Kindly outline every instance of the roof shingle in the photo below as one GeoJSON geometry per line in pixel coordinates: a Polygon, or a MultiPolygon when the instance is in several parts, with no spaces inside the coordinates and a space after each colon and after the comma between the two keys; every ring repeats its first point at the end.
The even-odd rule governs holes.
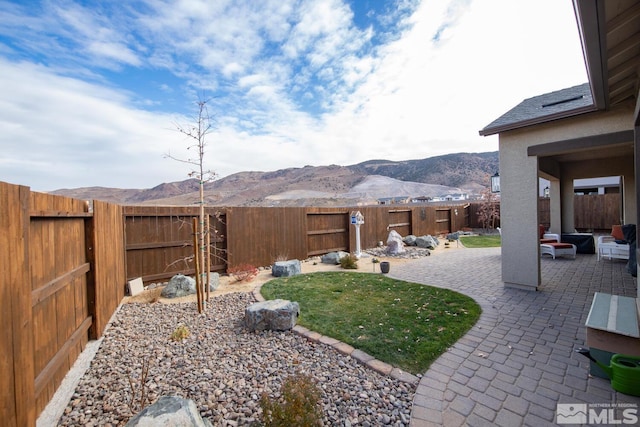
{"type": "Polygon", "coordinates": [[[479,131],[480,135],[484,136],[496,134],[502,132],[571,116],[584,113],[595,109],[589,83],[585,83],[580,85],[533,97],[525,100],[479,131]]]}

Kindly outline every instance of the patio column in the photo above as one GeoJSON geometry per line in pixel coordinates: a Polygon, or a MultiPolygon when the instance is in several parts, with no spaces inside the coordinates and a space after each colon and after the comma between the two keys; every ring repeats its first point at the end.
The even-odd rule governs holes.
{"type": "Polygon", "coordinates": [[[501,198],[502,258],[502,279],[505,286],[536,291],[540,281],[540,265],[538,219],[538,157],[527,155],[527,144],[516,134],[501,134],[499,143],[501,198]]]}
{"type": "Polygon", "coordinates": [[[561,234],[562,230],[562,214],[561,191],[560,180],[554,179],[550,181],[549,187],[550,207],[550,225],[549,232],[556,234],[561,234]]]}
{"type": "Polygon", "coordinates": [[[567,233],[575,232],[574,205],[574,193],[573,176],[567,176],[567,173],[563,171],[559,186],[560,186],[561,209],[561,231],[567,233]]]}

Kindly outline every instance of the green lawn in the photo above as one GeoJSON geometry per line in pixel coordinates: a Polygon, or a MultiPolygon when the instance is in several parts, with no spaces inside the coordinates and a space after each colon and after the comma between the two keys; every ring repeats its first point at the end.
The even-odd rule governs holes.
{"type": "Polygon", "coordinates": [[[279,298],[296,301],[300,304],[300,316],[298,324],[320,333],[337,339],[364,351],[378,359],[412,373],[423,373],[435,359],[454,343],[476,323],[482,310],[472,299],[457,292],[396,280],[380,274],[349,272],[324,272],[299,275],[271,280],[262,287],[262,295],[269,300],[279,298]]]}
{"type": "Polygon", "coordinates": [[[501,247],[501,236],[498,234],[494,235],[489,235],[467,236],[460,236],[460,241],[465,247],[470,248],[476,248],[501,247]]]}

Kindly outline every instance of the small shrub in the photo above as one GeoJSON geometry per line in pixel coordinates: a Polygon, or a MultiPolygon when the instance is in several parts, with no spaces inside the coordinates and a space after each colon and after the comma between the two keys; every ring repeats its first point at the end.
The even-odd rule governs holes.
{"type": "Polygon", "coordinates": [[[341,268],[346,269],[358,269],[358,265],[357,263],[358,259],[353,255],[349,254],[339,259],[341,268]]]}
{"type": "Polygon", "coordinates": [[[171,339],[174,341],[181,341],[186,338],[190,336],[190,332],[187,326],[183,325],[179,325],[174,331],[171,335],[171,339]]]}
{"type": "Polygon", "coordinates": [[[275,259],[275,262],[278,262],[290,260],[289,259],[287,254],[278,254],[275,259]]]}
{"type": "Polygon", "coordinates": [[[145,358],[142,362],[141,374],[137,382],[134,377],[130,374],[128,378],[131,391],[131,398],[129,402],[129,407],[132,414],[134,414],[142,410],[149,401],[147,380],[149,369],[149,359],[145,358]],[[138,383],[137,391],[134,383],[138,383]]]}
{"type": "Polygon", "coordinates": [[[228,273],[238,282],[245,281],[249,281],[253,279],[258,273],[258,269],[254,266],[250,264],[241,264],[234,266],[227,269],[228,273]]]}
{"type": "Polygon", "coordinates": [[[262,393],[260,404],[262,411],[262,420],[265,427],[313,426],[318,426],[322,425],[322,411],[320,406],[321,392],[311,376],[298,373],[287,378],[281,386],[281,397],[276,400],[272,400],[267,393],[262,393]]]}

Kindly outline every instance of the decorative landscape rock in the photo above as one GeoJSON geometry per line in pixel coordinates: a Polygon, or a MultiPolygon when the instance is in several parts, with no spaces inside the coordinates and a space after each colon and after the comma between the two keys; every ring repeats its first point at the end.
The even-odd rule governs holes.
{"type": "Polygon", "coordinates": [[[424,235],[426,236],[421,236],[416,238],[415,245],[418,247],[430,249],[435,249],[438,245],[439,243],[437,239],[430,235],[424,235]]]}
{"type": "Polygon", "coordinates": [[[447,234],[446,239],[449,241],[454,241],[459,240],[460,233],[458,232],[454,232],[456,233],[451,233],[447,234]]]}
{"type": "Polygon", "coordinates": [[[213,427],[210,421],[201,417],[194,401],[176,396],[162,396],[155,403],[147,407],[131,419],[126,424],[127,427],[151,427],[155,426],[176,427],[190,426],[197,427],[213,427]]]}
{"type": "Polygon", "coordinates": [[[336,252],[331,252],[326,254],[321,257],[321,263],[328,264],[332,264],[336,265],[340,263],[340,259],[344,257],[345,256],[349,255],[349,253],[342,251],[338,251],[336,252]]]}
{"type": "MultiPolygon", "coordinates": [[[[138,392],[141,365],[131,361],[149,359],[148,391],[152,402],[163,396],[179,395],[193,400],[199,408],[200,414],[215,426],[244,426],[259,425],[262,413],[260,402],[261,391],[277,392],[278,386],[295,371],[305,372],[322,381],[322,407],[324,411],[324,426],[381,426],[383,414],[391,418],[390,426],[409,426],[417,376],[412,384],[379,373],[353,357],[347,357],[330,345],[320,345],[297,333],[264,331],[251,333],[242,326],[246,308],[256,301],[252,292],[233,292],[213,298],[207,305],[208,316],[194,316],[194,304],[125,304],[118,310],[89,369],[80,380],[60,419],[52,424],[63,427],[80,426],[123,426],[131,417],[131,386],[128,380],[130,375],[138,392]],[[192,336],[206,338],[183,340],[179,344],[167,339],[176,328],[176,319],[187,319],[192,336]]],[[[414,377],[404,371],[401,377],[414,377]]]]}
{"type": "MultiPolygon", "coordinates": [[[[161,293],[161,296],[165,298],[177,298],[196,293],[196,286],[195,279],[181,274],[178,274],[172,277],[161,293]]],[[[209,290],[214,291],[219,287],[219,273],[210,273],[209,290]]]]}
{"type": "Polygon", "coordinates": [[[408,246],[416,246],[416,241],[417,237],[414,235],[408,235],[403,238],[403,242],[408,246]]]}
{"type": "Polygon", "coordinates": [[[299,313],[299,304],[287,300],[277,299],[254,303],[245,309],[245,325],[250,331],[260,330],[267,330],[282,331],[291,329],[295,326],[299,313]]]}
{"type": "Polygon", "coordinates": [[[427,256],[431,256],[431,250],[424,248],[419,248],[415,246],[409,246],[405,247],[405,251],[400,254],[389,254],[386,246],[382,246],[384,247],[378,248],[367,249],[366,253],[374,257],[386,258],[403,259],[418,259],[427,256]]]}
{"type": "Polygon", "coordinates": [[[275,277],[288,277],[296,275],[301,273],[301,262],[298,260],[289,260],[287,261],[280,261],[276,262],[272,267],[272,275],[275,277]]]}
{"type": "Polygon", "coordinates": [[[404,244],[402,237],[397,231],[391,230],[388,236],[387,243],[387,252],[392,255],[397,254],[403,253],[405,251],[404,244]]]}

